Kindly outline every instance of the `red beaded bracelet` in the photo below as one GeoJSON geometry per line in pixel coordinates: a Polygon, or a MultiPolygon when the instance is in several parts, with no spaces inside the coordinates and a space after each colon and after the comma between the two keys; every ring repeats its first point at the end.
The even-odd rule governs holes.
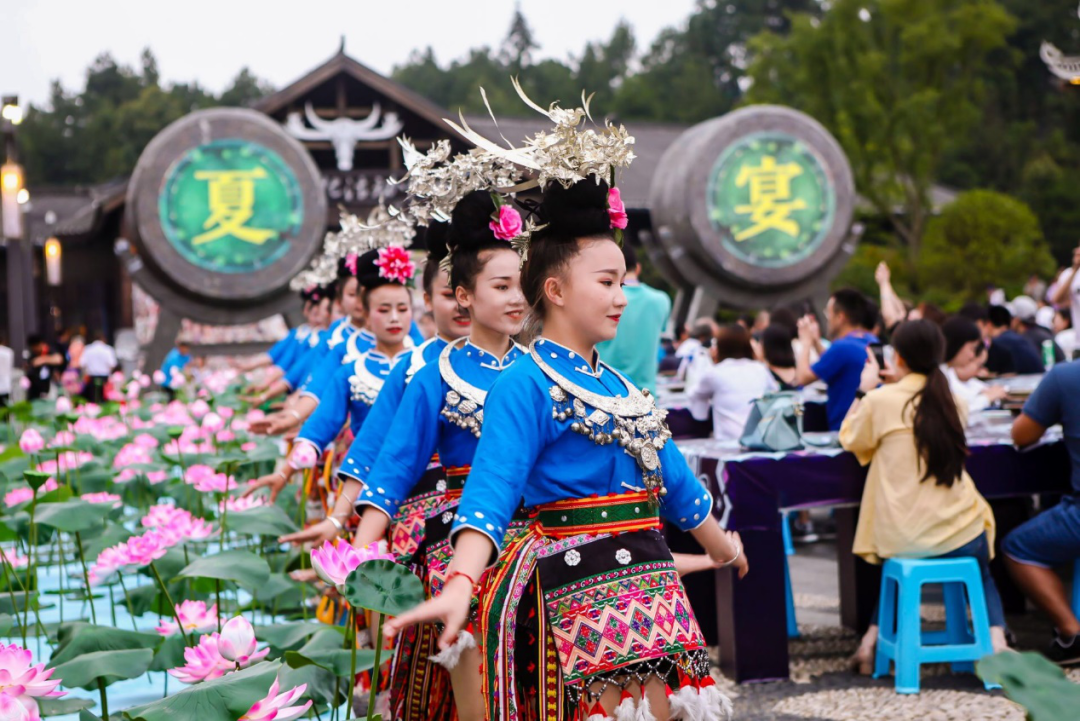
{"type": "Polygon", "coordinates": [[[449,584],[450,581],[459,576],[464,577],[470,581],[472,588],[476,588],[478,585],[477,581],[475,580],[469,575],[461,571],[453,571],[447,578],[444,587],[449,584]]]}

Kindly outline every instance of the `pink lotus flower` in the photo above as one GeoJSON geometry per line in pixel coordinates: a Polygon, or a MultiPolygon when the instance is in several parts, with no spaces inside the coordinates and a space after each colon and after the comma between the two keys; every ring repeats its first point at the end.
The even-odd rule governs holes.
{"type": "MultiPolygon", "coordinates": [[[[34,492],[32,488],[28,486],[19,486],[7,492],[4,497],[5,506],[9,508],[30,501],[34,496],[34,492]]],[[[50,478],[40,487],[39,491],[44,494],[55,490],[59,487],[55,478],[50,478]]]]}
{"type": "Polygon", "coordinates": [[[223,508],[230,513],[247,511],[251,509],[268,505],[266,497],[261,496],[235,497],[229,496],[223,504],[219,504],[219,513],[223,508]]]}
{"type": "Polygon", "coordinates": [[[224,429],[225,423],[219,414],[212,412],[205,415],[202,419],[202,429],[207,433],[214,434],[224,429]]]}
{"type": "Polygon", "coordinates": [[[98,556],[93,566],[88,572],[90,584],[96,585],[106,580],[119,571],[123,566],[127,565],[128,559],[127,547],[126,543],[120,543],[115,546],[104,549],[98,556]]]}
{"type": "Polygon", "coordinates": [[[358,549],[343,541],[339,542],[335,545],[327,540],[321,548],[316,548],[311,551],[312,566],[322,580],[340,590],[351,572],[364,562],[383,559],[392,561],[396,558],[387,552],[387,545],[385,541],[380,541],[358,549]]]}
{"type": "Polygon", "coordinates": [[[202,464],[196,464],[187,468],[184,477],[185,483],[191,485],[195,485],[208,479],[214,475],[215,471],[209,466],[202,464]]]}
{"type": "Polygon", "coordinates": [[[63,414],[70,413],[72,409],[71,399],[66,396],[61,396],[57,398],[55,405],[55,412],[58,414],[63,414]]]}
{"type": "Polygon", "coordinates": [[[70,431],[62,430],[57,432],[49,444],[49,448],[54,448],[67,446],[71,446],[75,441],[75,435],[70,431]]]}
{"type": "Polygon", "coordinates": [[[4,721],[36,721],[41,718],[39,713],[36,717],[31,715],[27,708],[20,703],[17,697],[6,692],[0,692],[0,718],[4,721]]]}
{"type": "Polygon", "coordinates": [[[40,452],[45,446],[45,441],[39,432],[33,428],[28,428],[22,434],[19,441],[19,446],[23,453],[30,455],[40,452]]]}
{"type": "Polygon", "coordinates": [[[33,666],[31,652],[15,644],[7,646],[0,646],[0,697],[0,712],[7,711],[0,719],[17,719],[26,718],[36,721],[40,716],[36,698],[41,697],[59,697],[67,693],[55,689],[61,683],[61,679],[50,679],[54,669],[46,670],[44,662],[33,666]],[[22,707],[23,713],[19,712],[15,706],[22,707]]]}
{"type": "Polygon", "coordinates": [[[222,473],[216,473],[193,484],[197,491],[212,493],[225,493],[239,487],[234,478],[222,473]]]}
{"type": "Polygon", "coordinates": [[[139,536],[134,536],[126,541],[127,553],[127,565],[132,565],[143,567],[164,556],[170,544],[166,543],[166,537],[155,530],[139,536]]]}
{"type": "Polygon", "coordinates": [[[142,388],[148,388],[151,384],[151,377],[143,373],[138,374],[136,379],[139,384],[142,388]]]}
{"type": "Polygon", "coordinates": [[[625,229],[628,224],[628,218],[624,204],[621,198],[621,193],[617,187],[611,187],[608,193],[608,212],[611,228],[625,229]]]}
{"type": "Polygon", "coordinates": [[[249,423],[252,422],[265,419],[266,413],[260,409],[251,409],[246,415],[246,419],[249,423]]]}
{"type": "Polygon", "coordinates": [[[220,443],[227,443],[235,440],[235,435],[230,429],[225,429],[218,432],[215,436],[216,441],[220,443]]]}
{"type": "Polygon", "coordinates": [[[167,480],[167,471],[150,471],[145,474],[150,485],[157,485],[167,480]]]}
{"type": "Polygon", "coordinates": [[[180,626],[171,618],[162,618],[156,629],[163,636],[173,635],[180,632],[181,625],[187,633],[207,633],[217,628],[218,618],[218,613],[216,604],[207,609],[205,602],[186,600],[175,606],[176,614],[180,621],[180,626]]]}
{"type": "Polygon", "coordinates": [[[165,374],[162,370],[158,369],[153,372],[152,377],[154,383],[160,386],[164,384],[166,380],[165,374]]]}
{"type": "Polygon", "coordinates": [[[147,513],[140,521],[141,525],[147,528],[156,528],[170,524],[179,516],[190,515],[188,511],[176,507],[168,504],[157,504],[149,508],[147,513]]]}
{"type": "Polygon", "coordinates": [[[172,669],[168,669],[168,673],[184,683],[192,684],[221,677],[227,672],[233,670],[236,666],[222,658],[218,650],[218,633],[201,636],[198,645],[184,649],[185,665],[172,669]]]}
{"type": "Polygon", "coordinates": [[[239,721],[292,721],[302,716],[312,705],[312,700],[308,700],[305,704],[297,706],[288,706],[302,696],[306,689],[306,684],[303,684],[283,693],[278,694],[279,686],[276,677],[266,697],[256,702],[245,714],[240,717],[239,721]]]}
{"type": "Polygon", "coordinates": [[[20,379],[19,384],[21,389],[25,390],[29,390],[31,384],[29,378],[24,375],[20,379]]]}
{"type": "Polygon", "coordinates": [[[398,282],[403,284],[413,277],[415,270],[415,266],[410,257],[408,251],[401,247],[393,246],[378,249],[378,257],[374,264],[379,268],[379,276],[385,279],[398,282]]]}
{"type": "Polygon", "coordinates": [[[291,454],[289,463],[293,468],[302,470],[313,468],[318,461],[320,455],[317,449],[309,443],[300,440],[296,445],[291,454]]]}
{"type": "Polygon", "coordinates": [[[222,407],[217,410],[219,414],[222,418],[227,420],[231,418],[235,415],[235,410],[230,407],[222,407]]]}
{"type": "Polygon", "coordinates": [[[200,419],[208,414],[211,410],[209,404],[204,400],[199,399],[190,405],[189,409],[191,416],[196,419],[200,419]]]}
{"type": "Polygon", "coordinates": [[[135,464],[146,464],[153,463],[153,458],[148,450],[145,446],[134,443],[129,443],[122,447],[115,457],[113,463],[113,468],[123,468],[135,464]]]}
{"type": "Polygon", "coordinates": [[[79,497],[85,501],[95,504],[100,504],[111,503],[114,509],[122,506],[121,496],[105,492],[99,493],[91,493],[83,494],[79,497]]]}
{"type": "Polygon", "coordinates": [[[51,459],[44,461],[37,466],[36,470],[46,473],[53,474],[61,473],[78,468],[94,460],[93,454],[81,451],[77,452],[72,452],[64,452],[59,455],[59,465],[55,459],[51,459]]]}
{"type": "Polygon", "coordinates": [[[147,433],[142,433],[134,437],[133,441],[134,445],[146,449],[150,449],[157,448],[160,444],[158,440],[153,436],[147,433]]]}
{"type": "Polygon", "coordinates": [[[219,652],[224,659],[235,662],[243,667],[267,655],[270,649],[265,649],[261,652],[256,652],[257,642],[254,630],[250,622],[242,616],[238,615],[225,623],[222,627],[218,644],[219,652]]]}
{"type": "Polygon", "coordinates": [[[499,207],[497,220],[493,220],[488,224],[496,239],[509,241],[519,236],[522,230],[523,222],[520,214],[514,207],[507,205],[503,205],[499,207]]]}
{"type": "Polygon", "coordinates": [[[27,566],[28,562],[28,557],[19,555],[15,549],[10,550],[0,549],[0,556],[2,556],[8,565],[13,568],[19,568],[27,566]]]}
{"type": "Polygon", "coordinates": [[[97,418],[101,413],[101,408],[99,405],[92,403],[86,403],[78,409],[80,413],[90,418],[97,418]]]}
{"type": "Polygon", "coordinates": [[[240,445],[241,450],[247,452],[253,451],[257,448],[257,444],[253,441],[249,441],[244,443],[240,445]]]}

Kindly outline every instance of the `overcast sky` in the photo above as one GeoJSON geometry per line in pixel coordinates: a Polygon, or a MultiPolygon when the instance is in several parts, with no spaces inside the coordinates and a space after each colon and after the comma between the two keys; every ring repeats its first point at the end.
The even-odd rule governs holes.
{"type": "MultiPolygon", "coordinates": [[[[121,63],[138,67],[142,48],[152,48],[164,81],[197,81],[209,90],[220,93],[244,65],[280,89],[334,54],[344,34],[347,53],[383,74],[406,60],[412,49],[432,46],[441,65],[466,54],[469,48],[484,45],[497,46],[508,30],[515,4],[510,0],[241,0],[0,0],[0,94],[18,93],[23,100],[39,104],[47,101],[51,80],[59,78],[68,90],[83,88],[86,68],[99,53],[109,51],[121,63]]],[[[579,52],[588,40],[607,40],[620,17],[630,21],[640,49],[646,47],[664,27],[683,24],[693,9],[695,0],[625,0],[617,3],[592,0],[521,0],[520,5],[541,47],[538,56],[564,59],[579,52]]]]}

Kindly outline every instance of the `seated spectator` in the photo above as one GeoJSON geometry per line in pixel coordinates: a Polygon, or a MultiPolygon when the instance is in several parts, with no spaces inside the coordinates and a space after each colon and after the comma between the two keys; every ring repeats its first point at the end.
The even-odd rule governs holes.
{"type": "Polygon", "coordinates": [[[1054,341],[1054,334],[1048,327],[1044,327],[1037,322],[1038,304],[1032,298],[1025,296],[1019,296],[1009,305],[1014,319],[1013,323],[1014,329],[1023,337],[1031,343],[1042,360],[1044,351],[1043,347],[1045,342],[1049,341],[1052,346],[1055,363],[1065,362],[1064,354],[1054,341]]]}
{"type": "Polygon", "coordinates": [[[799,321],[799,335],[800,347],[797,357],[796,385],[805,386],[821,378],[827,385],[827,397],[826,408],[830,430],[839,430],[842,421],[855,396],[865,361],[867,345],[878,342],[877,337],[869,331],[869,326],[877,320],[877,306],[857,290],[843,289],[832,294],[826,307],[827,332],[832,343],[827,350],[823,346],[818,322],[810,315],[799,321]],[[810,366],[810,353],[815,350],[820,354],[820,359],[810,366]]]}
{"type": "Polygon", "coordinates": [[[1078,345],[1078,341],[1072,321],[1071,308],[1065,307],[1058,309],[1055,313],[1052,328],[1055,334],[1055,341],[1065,354],[1067,360],[1071,361],[1075,358],[1078,345]]]}
{"type": "Polygon", "coordinates": [[[689,385],[713,364],[712,353],[713,341],[718,330],[717,324],[711,319],[706,318],[697,320],[691,328],[689,337],[676,349],[676,356],[681,360],[676,376],[685,381],[689,385]]]}
{"type": "Polygon", "coordinates": [[[995,305],[989,307],[986,318],[978,321],[984,340],[989,342],[989,346],[986,367],[989,372],[997,375],[1012,374],[1034,374],[1044,372],[1044,367],[1040,356],[1033,344],[1011,329],[1012,316],[1009,310],[1003,306],[995,305]]]}
{"type": "Polygon", "coordinates": [[[1027,596],[1049,616],[1056,633],[1046,654],[1051,660],[1063,665],[1080,662],[1080,623],[1072,610],[1061,579],[1054,571],[1054,567],[1072,564],[1080,555],[1080,402],[1080,363],[1065,363],[1051,369],[1027,401],[1012,427],[1012,439],[1017,446],[1026,447],[1036,443],[1050,426],[1061,424],[1070,459],[1073,494],[1062,498],[1060,502],[1012,531],[1005,539],[1003,548],[1010,573],[1027,596]]]}
{"type": "MultiPolygon", "coordinates": [[[[843,448],[854,453],[861,464],[869,465],[852,552],[875,565],[889,558],[976,558],[981,568],[994,651],[1007,649],[1003,608],[989,568],[994,546],[995,523],[991,508],[978,491],[963,465],[968,452],[964,428],[967,409],[957,402],[940,367],[944,359],[945,340],[939,327],[929,320],[903,322],[892,335],[897,367],[886,370],[895,381],[877,388],[882,371],[872,353],[866,350],[859,388],[862,399],[855,401],[844,420],[839,437],[843,448]]],[[[868,673],[872,668],[878,629],[875,621],[864,637],[855,658],[862,672],[868,673]]]]}
{"type": "Polygon", "coordinates": [[[795,354],[792,343],[793,331],[785,325],[773,324],[767,327],[762,334],[761,344],[764,361],[773,377],[781,390],[798,390],[795,354]]]}
{"type": "Polygon", "coordinates": [[[980,331],[975,322],[960,316],[956,316],[946,321],[942,328],[945,340],[945,356],[946,362],[943,368],[953,394],[963,400],[967,405],[970,413],[975,413],[986,409],[993,403],[1007,397],[1007,390],[1000,385],[989,385],[977,377],[985,362],[986,350],[980,331]]]}
{"type": "Polygon", "coordinates": [[[752,407],[752,402],[769,392],[778,390],[779,386],[766,365],[754,359],[749,330],[738,324],[721,327],[716,339],[715,350],[718,363],[705,371],[692,385],[688,384],[687,391],[691,401],[691,411],[698,420],[705,420],[710,402],[712,407],[714,438],[726,440],[737,440],[742,434],[752,407]]]}

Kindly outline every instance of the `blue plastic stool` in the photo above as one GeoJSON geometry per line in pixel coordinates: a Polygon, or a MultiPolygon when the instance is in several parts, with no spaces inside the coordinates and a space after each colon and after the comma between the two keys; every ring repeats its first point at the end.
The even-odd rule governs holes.
{"type": "Polygon", "coordinates": [[[789,638],[798,638],[800,634],[798,629],[789,567],[786,556],[794,555],[795,551],[791,535],[789,514],[781,513],[782,536],[785,553],[784,575],[785,589],[787,632],[789,638]]]}
{"type": "MultiPolygon", "coordinates": [[[[974,672],[974,661],[993,653],[987,609],[979,565],[974,558],[952,558],[948,559],[888,559],[884,565],[880,601],[880,616],[874,675],[875,679],[889,674],[891,660],[896,664],[896,693],[912,694],[920,691],[920,664],[950,662],[954,672],[974,672]],[[943,584],[946,615],[946,631],[923,632],[920,611],[922,586],[926,584],[943,584]],[[965,588],[971,611],[971,624],[968,620],[965,588]]],[[[984,683],[987,690],[1001,688],[995,684],[984,683]]]]}
{"type": "Polygon", "coordinates": [[[1071,590],[1071,606],[1074,615],[1080,618],[1080,558],[1074,562],[1074,571],[1071,590]]]}

